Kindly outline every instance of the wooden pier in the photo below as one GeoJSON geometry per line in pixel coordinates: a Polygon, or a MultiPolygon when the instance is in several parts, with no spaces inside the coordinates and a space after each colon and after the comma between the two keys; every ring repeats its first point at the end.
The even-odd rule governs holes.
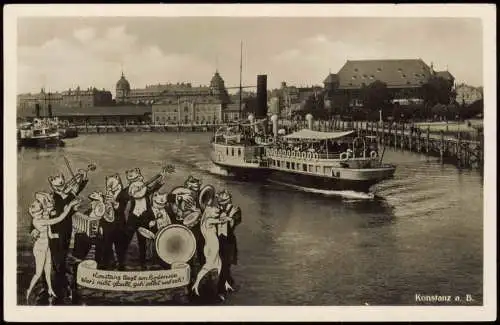
{"type": "MultiPolygon", "coordinates": [[[[355,130],[361,136],[375,136],[379,144],[393,148],[426,154],[427,156],[439,157],[441,162],[454,164],[460,167],[482,169],[484,164],[484,138],[482,133],[458,132],[451,133],[442,131],[432,132],[429,126],[425,128],[418,127],[413,124],[383,123],[377,122],[355,121],[314,121],[312,129],[319,131],[342,131],[355,130]]],[[[288,121],[280,121],[279,126],[289,128],[289,130],[297,130],[308,127],[306,121],[291,123],[288,121]]]]}

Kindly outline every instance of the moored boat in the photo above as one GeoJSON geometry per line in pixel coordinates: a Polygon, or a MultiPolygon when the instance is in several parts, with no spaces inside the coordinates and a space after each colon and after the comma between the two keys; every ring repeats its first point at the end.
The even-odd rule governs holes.
{"type": "Polygon", "coordinates": [[[22,124],[18,126],[18,131],[17,135],[18,145],[22,147],[38,147],[61,146],[65,144],[61,139],[61,137],[57,129],[57,125],[49,120],[44,120],[36,119],[32,122],[27,122],[22,124]]]}
{"type": "Polygon", "coordinates": [[[370,192],[372,186],[393,176],[396,166],[382,162],[383,152],[380,156],[378,146],[374,138],[358,136],[355,131],[339,132],[322,132],[305,129],[286,135],[281,135],[277,128],[277,118],[273,118],[273,136],[268,136],[257,128],[255,123],[230,128],[220,129],[216,134],[212,143],[212,153],[211,157],[214,164],[226,170],[230,175],[249,180],[263,179],[268,181],[306,190],[313,190],[370,192]]]}

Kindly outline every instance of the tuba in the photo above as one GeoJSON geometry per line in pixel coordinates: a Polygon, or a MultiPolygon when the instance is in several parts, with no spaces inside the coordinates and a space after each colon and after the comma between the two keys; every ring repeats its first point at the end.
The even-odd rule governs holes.
{"type": "Polygon", "coordinates": [[[214,201],[215,195],[215,188],[211,185],[205,185],[201,190],[199,195],[198,202],[202,211],[204,211],[206,207],[211,205],[214,201]]]}

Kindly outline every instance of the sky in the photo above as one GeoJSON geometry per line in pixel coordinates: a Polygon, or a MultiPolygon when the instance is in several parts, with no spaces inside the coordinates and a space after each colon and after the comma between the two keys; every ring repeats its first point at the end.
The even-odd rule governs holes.
{"type": "Polygon", "coordinates": [[[194,85],[207,85],[217,68],[229,88],[239,86],[240,42],[243,42],[243,85],[255,86],[257,74],[268,74],[268,88],[277,88],[282,81],[298,86],[321,85],[329,72],[336,73],[347,60],[378,59],[402,59],[421,58],[429,65],[433,62],[435,70],[449,70],[457,80],[475,86],[483,86],[483,52],[481,19],[475,18],[365,18],[339,17],[324,18],[210,17],[70,17],[24,17],[18,19],[17,59],[18,93],[37,92],[43,87],[48,91],[60,91],[78,87],[84,88],[93,87],[110,90],[113,94],[122,69],[132,88],[142,88],[148,84],[190,82],[194,85]]]}

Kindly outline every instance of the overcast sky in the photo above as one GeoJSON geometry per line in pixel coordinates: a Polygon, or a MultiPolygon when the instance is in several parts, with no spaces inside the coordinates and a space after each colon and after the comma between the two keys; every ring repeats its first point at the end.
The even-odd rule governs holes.
{"type": "Polygon", "coordinates": [[[239,86],[239,72],[240,40],[243,41],[243,85],[256,85],[256,74],[267,74],[269,88],[278,87],[281,81],[296,85],[322,84],[329,71],[337,72],[348,59],[380,59],[421,58],[428,64],[434,62],[435,70],[449,70],[458,81],[477,86],[482,85],[482,28],[480,19],[446,18],[232,18],[223,17],[163,18],[19,18],[18,25],[18,92],[38,92],[42,86],[51,91],[93,86],[113,91],[120,76],[122,66],[132,88],[141,88],[148,84],[171,82],[190,82],[195,85],[208,84],[217,67],[227,86],[239,86]]]}

